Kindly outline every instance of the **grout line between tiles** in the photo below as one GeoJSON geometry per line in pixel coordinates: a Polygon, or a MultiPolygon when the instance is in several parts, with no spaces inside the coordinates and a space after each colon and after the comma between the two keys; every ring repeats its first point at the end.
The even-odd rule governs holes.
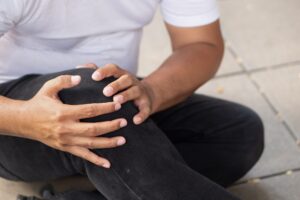
{"type": "Polygon", "coordinates": [[[259,68],[263,69],[277,69],[285,67],[290,66],[300,65],[300,60],[296,60],[294,61],[283,63],[278,64],[269,66],[263,66],[259,68]]]}
{"type": "MultiPolygon", "coordinates": [[[[247,75],[250,81],[255,87],[258,91],[262,97],[271,109],[276,116],[277,114],[278,116],[279,112],[266,95],[261,89],[260,85],[251,77],[252,73],[252,72],[247,70],[244,63],[242,61],[237,63],[241,68],[242,70],[243,71],[239,73],[247,75]]],[[[289,125],[285,119],[282,119],[281,122],[282,124],[296,143],[298,142],[298,139],[296,135],[289,125]]],[[[231,46],[227,46],[228,51],[233,55],[235,59],[238,59],[239,57],[236,52],[235,52],[231,46]]],[[[267,70],[271,68],[269,68],[264,69],[267,70]]]]}
{"type": "Polygon", "coordinates": [[[251,183],[256,183],[260,181],[261,180],[263,180],[276,177],[281,176],[290,176],[294,173],[300,173],[300,168],[294,168],[296,169],[286,170],[288,171],[283,171],[272,174],[262,176],[253,178],[246,180],[241,181],[236,183],[231,186],[232,187],[244,184],[251,183]]]}
{"type": "MultiPolygon", "coordinates": [[[[223,78],[227,77],[240,75],[249,73],[249,74],[253,75],[252,74],[260,72],[264,72],[270,70],[280,69],[284,67],[291,67],[296,65],[300,65],[300,61],[292,61],[294,62],[285,63],[277,65],[263,67],[249,70],[245,68],[246,72],[242,67],[242,71],[233,72],[224,74],[218,75],[214,77],[216,79],[223,78]]],[[[236,58],[236,54],[232,52],[229,53],[232,53],[236,58]]],[[[239,63],[238,63],[240,67],[241,67],[239,63]]]]}

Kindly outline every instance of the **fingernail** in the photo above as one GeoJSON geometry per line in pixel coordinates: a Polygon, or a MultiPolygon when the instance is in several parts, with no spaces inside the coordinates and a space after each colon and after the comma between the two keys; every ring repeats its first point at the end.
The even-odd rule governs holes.
{"type": "Polygon", "coordinates": [[[74,68],[78,69],[83,68],[87,68],[83,65],[78,65],[74,68]]]}
{"type": "Polygon", "coordinates": [[[142,119],[141,117],[135,117],[134,122],[135,120],[136,125],[137,124],[141,123],[142,119]]]}
{"type": "Polygon", "coordinates": [[[116,95],[118,96],[114,96],[113,101],[115,102],[122,103],[124,99],[125,98],[121,95],[116,95]]]}
{"type": "Polygon", "coordinates": [[[102,77],[100,73],[101,72],[95,71],[92,75],[92,79],[96,81],[98,81],[102,79],[102,77]]]}
{"type": "Polygon", "coordinates": [[[127,126],[127,122],[124,118],[122,121],[121,119],[120,126],[121,128],[122,126],[122,128],[126,126],[127,126]]]}
{"type": "Polygon", "coordinates": [[[81,77],[78,75],[74,75],[76,76],[72,76],[71,79],[72,85],[76,85],[79,84],[80,80],[81,82],[81,77]]]}
{"type": "Polygon", "coordinates": [[[116,103],[115,105],[115,109],[116,111],[121,109],[121,104],[120,103],[116,103]]]}
{"type": "Polygon", "coordinates": [[[113,88],[109,86],[108,86],[104,88],[103,93],[105,96],[112,96],[113,94],[113,88]]]}
{"type": "Polygon", "coordinates": [[[105,163],[101,166],[105,168],[110,168],[111,164],[110,166],[110,163],[105,163]]]}
{"type": "Polygon", "coordinates": [[[119,140],[118,138],[117,145],[119,146],[124,145],[126,142],[125,138],[120,138],[119,140]]]}

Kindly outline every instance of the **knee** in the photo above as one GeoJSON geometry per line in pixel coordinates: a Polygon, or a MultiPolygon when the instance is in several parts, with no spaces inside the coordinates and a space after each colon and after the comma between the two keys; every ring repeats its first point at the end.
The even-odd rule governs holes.
{"type": "Polygon", "coordinates": [[[240,171],[242,175],[248,172],[257,162],[261,156],[263,152],[264,148],[264,128],[262,120],[256,112],[249,108],[244,106],[239,106],[240,114],[236,117],[239,121],[239,125],[237,126],[239,134],[240,140],[238,158],[237,162],[240,166],[238,171],[240,171]]]}
{"type": "Polygon", "coordinates": [[[264,129],[263,122],[259,115],[256,112],[249,108],[243,106],[241,116],[240,116],[243,123],[244,124],[243,129],[244,137],[247,143],[251,144],[252,148],[248,147],[251,149],[253,148],[253,152],[256,158],[254,159],[258,160],[258,159],[262,153],[264,148],[264,129]]]}
{"type": "Polygon", "coordinates": [[[220,181],[223,186],[228,186],[230,185],[245,175],[257,162],[261,156],[263,152],[264,146],[264,132],[263,123],[261,119],[256,112],[249,108],[238,104],[230,104],[227,108],[231,110],[232,116],[228,117],[228,122],[232,125],[227,130],[226,141],[230,141],[230,149],[228,153],[229,157],[228,166],[226,163],[225,169],[228,170],[226,179],[220,181]]]}
{"type": "MultiPolygon", "coordinates": [[[[106,97],[103,93],[103,88],[116,79],[112,77],[106,78],[101,81],[96,81],[92,80],[92,75],[95,70],[93,69],[86,68],[84,69],[74,69],[67,71],[63,72],[63,74],[74,75],[78,75],[81,77],[81,81],[79,85],[73,88],[63,90],[59,94],[60,99],[64,103],[72,105],[76,105],[94,103],[101,103],[114,101],[112,97],[106,97]]],[[[89,119],[89,121],[95,121],[110,120],[114,119],[118,117],[124,117],[128,119],[134,116],[135,113],[137,113],[137,109],[132,102],[128,102],[122,105],[122,109],[117,112],[113,113],[100,117],[95,118],[93,119],[89,119]]]]}
{"type": "Polygon", "coordinates": [[[73,88],[62,90],[59,94],[60,99],[65,103],[70,104],[75,104],[73,105],[82,104],[92,103],[103,102],[108,102],[113,100],[111,99],[113,98],[104,96],[102,92],[104,87],[108,84],[114,80],[114,78],[107,78],[101,81],[95,82],[97,81],[92,80],[92,73],[96,70],[87,68],[85,69],[75,69],[62,72],[62,74],[71,75],[78,75],[81,77],[81,81],[79,85],[73,88]]]}

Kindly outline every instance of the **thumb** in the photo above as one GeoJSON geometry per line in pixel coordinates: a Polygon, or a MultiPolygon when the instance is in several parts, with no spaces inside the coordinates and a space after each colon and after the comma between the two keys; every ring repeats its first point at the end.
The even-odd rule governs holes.
{"type": "Polygon", "coordinates": [[[46,95],[57,95],[58,92],[64,89],[71,88],[79,84],[81,80],[81,77],[77,75],[73,76],[69,75],[62,75],[60,76],[59,76],[46,82],[40,90],[40,93],[42,93],[46,95]]]}

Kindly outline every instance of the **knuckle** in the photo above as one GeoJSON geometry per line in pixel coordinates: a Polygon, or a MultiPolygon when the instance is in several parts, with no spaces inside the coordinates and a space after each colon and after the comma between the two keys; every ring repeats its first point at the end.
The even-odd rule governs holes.
{"type": "Polygon", "coordinates": [[[127,73],[123,75],[123,78],[128,81],[129,80],[131,80],[131,77],[129,73],[127,73]]]}
{"type": "Polygon", "coordinates": [[[88,142],[87,140],[87,144],[88,148],[94,148],[95,147],[95,143],[97,143],[93,140],[89,140],[88,142]]]}
{"type": "Polygon", "coordinates": [[[121,93],[121,95],[123,98],[123,100],[121,101],[126,102],[129,98],[131,96],[129,91],[125,91],[121,93]]]}
{"type": "Polygon", "coordinates": [[[58,121],[63,121],[65,117],[64,112],[61,110],[59,109],[55,111],[53,118],[53,120],[58,121]]]}
{"type": "Polygon", "coordinates": [[[115,110],[115,108],[116,104],[114,103],[103,103],[105,104],[98,105],[97,109],[102,113],[114,112],[115,110]]]}
{"type": "Polygon", "coordinates": [[[97,107],[95,105],[91,105],[87,107],[85,111],[85,114],[88,116],[93,116],[96,112],[97,111],[97,107]]]}
{"type": "Polygon", "coordinates": [[[67,139],[66,139],[63,137],[59,137],[57,141],[57,143],[61,146],[63,146],[67,144],[67,139]]]}
{"type": "Polygon", "coordinates": [[[118,65],[114,64],[110,64],[111,67],[116,70],[120,70],[120,67],[118,65]]]}
{"type": "Polygon", "coordinates": [[[128,74],[123,75],[127,83],[128,84],[132,85],[134,83],[133,78],[130,74],[126,73],[128,74]]]}
{"type": "MultiPolygon", "coordinates": [[[[116,104],[114,103],[108,103],[110,104],[105,108],[107,108],[107,112],[108,111],[114,112],[116,108],[116,104]]],[[[103,108],[103,110],[104,110],[104,109],[103,108]]]]}
{"type": "Polygon", "coordinates": [[[67,128],[63,125],[59,125],[55,127],[57,128],[53,129],[56,131],[54,131],[55,137],[57,140],[61,140],[63,136],[67,134],[68,132],[67,128]]]}
{"type": "Polygon", "coordinates": [[[69,80],[71,80],[69,75],[60,75],[58,78],[58,82],[61,84],[68,84],[72,81],[69,80]]]}
{"type": "Polygon", "coordinates": [[[97,130],[96,126],[92,125],[94,126],[90,126],[86,128],[85,133],[92,135],[96,135],[97,134],[97,130]]]}
{"type": "Polygon", "coordinates": [[[44,83],[43,87],[46,87],[47,88],[51,86],[54,81],[55,80],[48,80],[48,81],[44,83]]]}
{"type": "Polygon", "coordinates": [[[58,142],[56,142],[54,146],[54,148],[61,150],[64,150],[64,146],[62,145],[58,142]]]}
{"type": "Polygon", "coordinates": [[[64,127],[61,125],[57,125],[54,129],[54,131],[58,139],[60,136],[61,136],[64,131],[64,127]]]}
{"type": "Polygon", "coordinates": [[[149,115],[149,114],[151,111],[152,110],[148,107],[150,106],[146,106],[143,110],[143,114],[145,115],[149,115]]]}
{"type": "Polygon", "coordinates": [[[99,111],[100,110],[102,114],[107,113],[113,112],[116,111],[115,107],[116,109],[116,104],[114,103],[108,103],[110,104],[103,105],[99,107],[99,111]]]}
{"type": "Polygon", "coordinates": [[[114,91],[119,89],[121,86],[120,82],[118,80],[114,82],[109,85],[109,86],[113,88],[114,91]]]}
{"type": "Polygon", "coordinates": [[[85,160],[90,160],[90,157],[88,152],[85,152],[81,154],[81,157],[85,160]]]}
{"type": "Polygon", "coordinates": [[[57,82],[64,83],[66,79],[66,76],[65,75],[61,75],[56,78],[57,82]]]}
{"type": "Polygon", "coordinates": [[[110,126],[111,128],[111,130],[116,130],[120,129],[120,121],[112,121],[110,126]]]}
{"type": "Polygon", "coordinates": [[[94,63],[89,63],[86,65],[96,68],[98,66],[94,63]]]}
{"type": "Polygon", "coordinates": [[[135,86],[133,88],[132,87],[133,93],[137,94],[139,97],[142,93],[142,91],[140,87],[136,86],[135,86]]]}
{"type": "Polygon", "coordinates": [[[56,148],[60,149],[64,149],[65,145],[66,145],[66,141],[60,137],[60,138],[57,139],[55,143],[56,148]]]}
{"type": "Polygon", "coordinates": [[[111,148],[119,146],[117,144],[117,139],[113,138],[109,138],[111,139],[107,139],[103,144],[103,148],[111,148]]]}
{"type": "Polygon", "coordinates": [[[111,139],[108,143],[110,148],[111,147],[117,147],[118,145],[118,139],[116,138],[115,139],[111,139]]]}

